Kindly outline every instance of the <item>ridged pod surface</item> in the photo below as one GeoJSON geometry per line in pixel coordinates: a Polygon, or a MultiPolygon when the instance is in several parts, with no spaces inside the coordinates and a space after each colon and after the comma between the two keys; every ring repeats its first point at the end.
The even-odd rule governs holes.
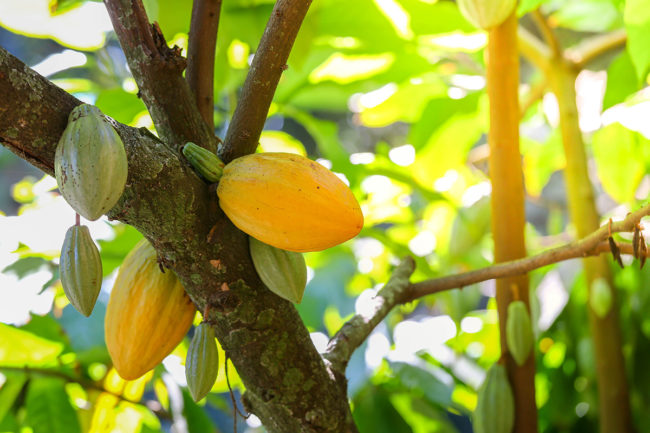
{"type": "Polygon", "coordinates": [[[215,335],[213,330],[208,323],[201,323],[196,329],[189,346],[186,359],[185,370],[187,384],[193,399],[197,402],[208,394],[215,382],[217,376],[219,365],[218,349],[215,340],[215,335]]]}
{"type": "Polygon", "coordinates": [[[203,178],[212,183],[217,182],[220,178],[223,172],[224,163],[214,153],[191,142],[188,142],[183,148],[183,153],[197,173],[201,175],[203,178]]]}
{"type": "Polygon", "coordinates": [[[148,241],[142,240],[128,254],[121,265],[110,296],[105,319],[105,337],[108,350],[115,367],[120,376],[128,381],[138,378],[161,362],[181,341],[189,329],[195,314],[195,308],[177,277],[171,270],[161,271],[158,264],[156,252],[148,241]]]}
{"type": "Polygon", "coordinates": [[[87,317],[91,314],[101,289],[102,279],[102,264],[99,252],[91,237],[87,226],[75,225],[68,229],[66,233],[60,256],[60,278],[66,296],[75,309],[87,317]]]}
{"type": "Polygon", "coordinates": [[[506,327],[506,341],[508,349],[513,358],[518,365],[522,366],[530,354],[534,344],[534,336],[530,317],[526,306],[523,301],[518,300],[512,302],[508,305],[508,309],[506,327]]]}
{"type": "Polygon", "coordinates": [[[476,408],[474,414],[474,420],[473,425],[475,433],[511,433],[514,425],[514,397],[507,376],[505,367],[499,364],[494,364],[487,372],[486,377],[478,392],[478,399],[476,408]]]}
{"type": "Polygon", "coordinates": [[[252,237],[249,237],[249,243],[250,251],[254,266],[263,283],[274,293],[283,298],[295,303],[300,303],[304,292],[307,280],[307,270],[305,260],[301,253],[283,250],[264,243],[252,237]]]}
{"type": "Polygon", "coordinates": [[[217,190],[221,208],[237,227],[251,236],[265,243],[281,249],[298,252],[319,251],[339,244],[357,235],[363,226],[363,216],[358,203],[351,191],[337,176],[318,163],[300,155],[285,153],[258,153],[238,158],[226,165],[217,190]]]}
{"type": "Polygon", "coordinates": [[[516,5],[516,0],[457,0],[458,7],[465,18],[478,28],[488,30],[499,25],[504,22],[513,11],[516,5]]]}
{"type": "Polygon", "coordinates": [[[85,103],[74,108],[70,114],[68,123],[57,145],[54,164],[57,183],[63,196],[74,210],[88,220],[95,220],[112,208],[119,199],[124,189],[127,179],[128,165],[123,142],[111,124],[98,108],[85,103]]]}

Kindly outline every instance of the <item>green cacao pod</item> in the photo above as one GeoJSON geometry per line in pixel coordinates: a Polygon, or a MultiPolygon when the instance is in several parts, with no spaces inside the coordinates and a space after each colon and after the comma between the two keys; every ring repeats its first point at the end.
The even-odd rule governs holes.
{"type": "Polygon", "coordinates": [[[477,405],[474,414],[474,420],[473,425],[475,433],[511,433],[514,425],[514,397],[507,376],[505,367],[499,364],[494,364],[487,372],[486,377],[478,392],[478,396],[477,405]]]}
{"type": "Polygon", "coordinates": [[[249,237],[249,247],[254,266],[263,283],[274,293],[283,298],[295,303],[300,303],[305,289],[307,278],[307,273],[306,264],[303,255],[300,253],[283,250],[264,243],[252,237],[249,237]]]}
{"type": "Polygon", "coordinates": [[[194,306],[175,274],[169,268],[163,273],[159,268],[156,251],[147,240],[143,239],[128,254],[121,265],[109,298],[105,319],[105,338],[107,347],[115,368],[123,379],[134,380],[141,376],[161,362],[181,341],[191,326],[196,311],[194,306]]]}
{"type": "Polygon", "coordinates": [[[499,25],[504,22],[513,11],[517,2],[516,0],[457,0],[458,7],[465,18],[478,28],[488,30],[499,25]]]}
{"type": "Polygon", "coordinates": [[[223,172],[224,163],[214,153],[191,142],[188,142],[183,148],[182,152],[196,171],[205,179],[209,182],[213,183],[216,182],[220,179],[223,172]]]}
{"type": "Polygon", "coordinates": [[[592,282],[589,298],[589,303],[592,309],[598,317],[603,318],[608,314],[612,306],[613,298],[611,290],[612,290],[607,281],[603,278],[598,278],[592,282]]]}
{"type": "Polygon", "coordinates": [[[520,366],[524,364],[530,354],[534,344],[534,336],[530,317],[526,306],[523,301],[518,300],[510,303],[508,307],[508,313],[506,325],[506,340],[508,349],[516,363],[520,366]]]}
{"type": "Polygon", "coordinates": [[[215,335],[213,330],[208,323],[201,323],[196,329],[189,346],[186,359],[185,370],[187,384],[193,399],[197,402],[207,395],[211,389],[217,377],[219,365],[218,349],[215,340],[215,335]]]}
{"type": "Polygon", "coordinates": [[[83,104],[74,108],[70,114],[67,126],[57,145],[54,164],[57,183],[63,196],[74,210],[88,220],[95,220],[112,208],[122,195],[127,179],[128,165],[123,142],[107,118],[94,106],[83,104]]]}
{"type": "Polygon", "coordinates": [[[282,153],[258,153],[237,158],[225,166],[217,190],[220,206],[233,224],[246,233],[265,243],[284,250],[299,252],[320,251],[341,243],[357,235],[363,226],[363,215],[359,205],[349,187],[333,173],[317,162],[296,154],[282,153]]]}
{"type": "Polygon", "coordinates": [[[69,228],[66,233],[60,256],[60,278],[66,296],[75,309],[87,317],[91,314],[101,289],[102,277],[102,264],[99,252],[91,237],[87,226],[76,225],[69,228]]]}

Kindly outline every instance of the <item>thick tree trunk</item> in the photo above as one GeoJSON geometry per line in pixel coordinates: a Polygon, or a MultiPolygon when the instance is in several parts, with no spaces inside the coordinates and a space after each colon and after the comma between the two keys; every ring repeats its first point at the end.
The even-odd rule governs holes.
{"type": "MultiPolygon", "coordinates": [[[[157,249],[162,264],[176,272],[197,307],[202,311],[208,311],[207,318],[214,327],[217,337],[236,367],[246,389],[247,408],[256,414],[270,433],[303,432],[355,432],[344,384],[335,381],[311,342],[309,334],[292,304],[278,297],[265,288],[256,275],[248,252],[246,235],[235,228],[219,209],[215,192],[199,179],[173,148],[160,141],[147,131],[116,124],[117,129],[125,144],[129,161],[129,174],[126,191],[108,216],[132,225],[147,237],[157,249]]],[[[72,108],[80,102],[39,75],[0,47],[0,140],[4,146],[47,173],[52,175],[55,148],[72,108]]]]}

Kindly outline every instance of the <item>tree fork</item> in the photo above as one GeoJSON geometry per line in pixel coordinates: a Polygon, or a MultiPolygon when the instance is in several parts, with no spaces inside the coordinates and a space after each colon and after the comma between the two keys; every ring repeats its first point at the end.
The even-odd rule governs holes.
{"type": "MultiPolygon", "coordinates": [[[[490,149],[489,170],[492,187],[491,203],[492,215],[492,230],[495,247],[495,262],[501,262],[526,256],[524,236],[525,217],[524,212],[524,189],[519,148],[519,104],[518,97],[519,75],[519,54],[517,48],[517,18],[514,12],[504,23],[490,30],[487,51],[487,88],[490,104],[490,127],[488,139],[490,149]]],[[[535,402],[534,376],[535,372],[534,356],[529,356],[525,364],[519,367],[509,353],[505,340],[508,304],[515,299],[521,300],[529,307],[528,275],[521,275],[497,280],[497,305],[501,338],[501,349],[505,362],[515,398],[515,417],[514,432],[537,433],[537,410],[535,402]]]]}
{"type": "MultiPolygon", "coordinates": [[[[575,86],[578,69],[561,58],[556,58],[548,70],[551,86],[559,104],[561,133],[566,157],[565,177],[570,215],[578,237],[584,236],[599,227],[600,217],[596,208],[592,186],[589,179],[587,157],[579,124],[575,86]]],[[[613,302],[608,314],[602,318],[598,317],[589,305],[588,310],[590,326],[593,337],[599,397],[600,429],[601,433],[626,433],[634,431],[632,423],[628,387],[625,372],[625,362],[622,351],[622,340],[616,290],[612,290],[613,302]]],[[[583,260],[587,283],[591,292],[591,283],[598,278],[605,278],[610,286],[613,287],[612,276],[607,259],[603,256],[587,258],[583,260]]]]}

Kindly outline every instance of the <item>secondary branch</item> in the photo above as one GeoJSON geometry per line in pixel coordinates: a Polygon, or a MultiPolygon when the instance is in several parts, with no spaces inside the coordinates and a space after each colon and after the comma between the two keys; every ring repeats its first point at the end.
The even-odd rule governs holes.
{"type": "MultiPolygon", "coordinates": [[[[367,317],[357,314],[345,323],[329,343],[327,351],[323,356],[332,363],[332,368],[342,374],[351,355],[363,342],[372,331],[387,315],[395,306],[413,301],[419,298],[452,289],[461,288],[488,280],[525,274],[537,269],[566,260],[598,255],[610,252],[608,239],[610,231],[608,225],[604,225],[587,237],[541,253],[521,259],[504,262],[480,269],[404,285],[402,280],[413,272],[408,259],[404,260],[396,269],[393,276],[377,295],[377,306],[372,317],[367,317]]],[[[646,205],[638,210],[627,215],[624,220],[612,223],[610,233],[625,232],[632,232],[642,218],[650,215],[650,205],[646,205]]],[[[632,244],[623,243],[618,246],[623,254],[633,254],[632,244]]]]}
{"type": "Polygon", "coordinates": [[[215,52],[222,0],[194,0],[189,34],[186,79],[194,95],[201,116],[210,129],[214,130],[214,108],[213,100],[214,89],[213,85],[215,52]]]}
{"type": "Polygon", "coordinates": [[[128,62],[130,69],[139,88],[139,94],[148,108],[160,137],[169,145],[176,148],[192,141],[212,150],[216,150],[216,139],[211,128],[203,121],[188,85],[182,75],[186,63],[178,47],[169,48],[157,24],[151,25],[141,0],[106,0],[105,3],[114,28],[128,62]]]}
{"type": "Polygon", "coordinates": [[[221,154],[222,160],[227,163],[235,158],[254,152],[257,146],[274,94],[283,71],[287,68],[287,61],[300,27],[312,0],[277,0],[255,55],[242,90],[241,95],[226,136],[221,154]]]}

